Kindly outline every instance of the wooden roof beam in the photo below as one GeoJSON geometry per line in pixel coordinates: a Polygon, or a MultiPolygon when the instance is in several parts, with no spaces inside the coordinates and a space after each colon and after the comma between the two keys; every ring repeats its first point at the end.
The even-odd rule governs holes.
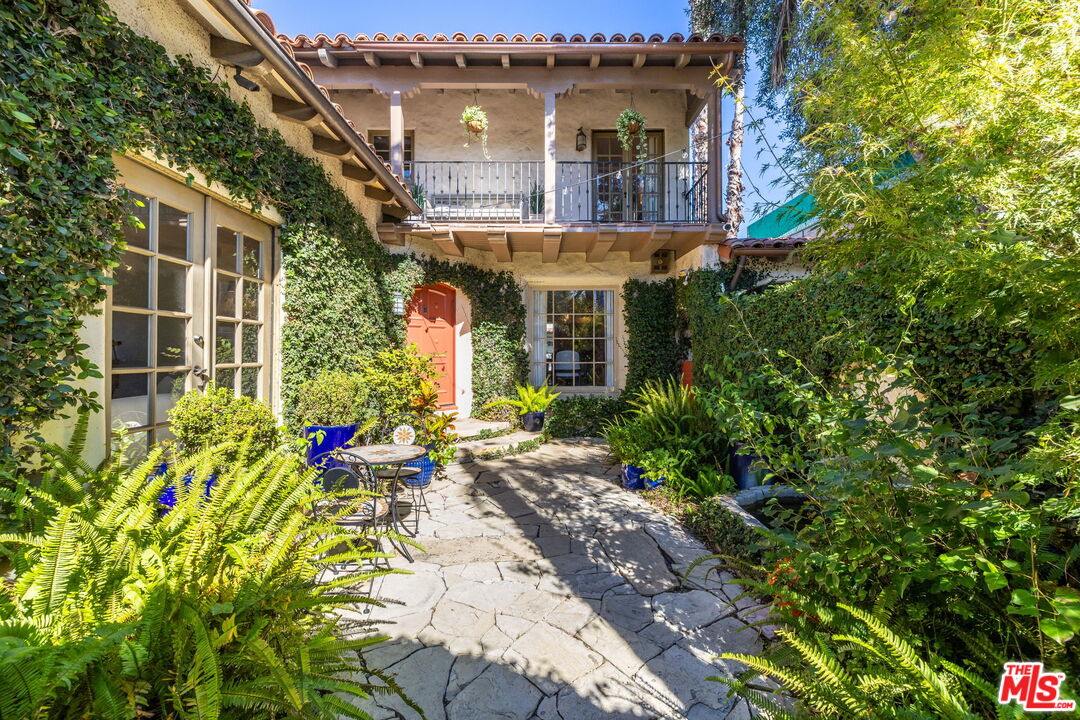
{"type": "Polygon", "coordinates": [[[507,232],[503,230],[488,230],[488,240],[489,246],[496,260],[500,262],[512,262],[513,253],[507,232]]]}
{"type": "Polygon", "coordinates": [[[363,57],[368,66],[373,68],[377,68],[381,66],[381,60],[378,55],[373,52],[364,52],[363,57]]]}
{"type": "Polygon", "coordinates": [[[549,53],[546,57],[546,67],[549,69],[553,69],[555,66],[555,55],[549,53]]]}
{"type": "Polygon", "coordinates": [[[634,55],[633,62],[633,67],[635,70],[640,68],[644,66],[646,55],[640,53],[634,55]]]}
{"type": "Polygon", "coordinates": [[[662,248],[669,240],[673,229],[669,227],[654,227],[648,238],[647,238],[635,249],[631,250],[629,259],[633,262],[642,262],[650,260],[654,252],[662,248]]]}
{"type": "Polygon", "coordinates": [[[328,138],[320,135],[312,135],[312,141],[313,149],[318,153],[344,159],[352,155],[352,147],[345,141],[328,138]]]}
{"type": "Polygon", "coordinates": [[[418,69],[422,69],[424,66],[424,62],[422,57],[419,52],[414,52],[409,55],[411,63],[418,69]]]}
{"type": "Polygon", "coordinates": [[[510,69],[510,55],[505,53],[501,55],[501,62],[503,69],[510,69]]]}
{"type": "Polygon", "coordinates": [[[399,220],[404,219],[410,215],[409,210],[396,203],[385,203],[382,208],[383,213],[399,220]]]}
{"type": "Polygon", "coordinates": [[[597,233],[597,236],[592,245],[587,251],[586,256],[586,261],[592,263],[602,262],[606,257],[617,238],[617,230],[613,227],[607,227],[601,226],[597,233]]]}
{"type": "Polygon", "coordinates": [[[249,68],[255,68],[266,62],[265,56],[258,50],[250,45],[216,36],[211,36],[211,54],[215,59],[224,64],[249,68]]]}
{"type": "Polygon", "coordinates": [[[283,120],[308,125],[320,119],[317,110],[301,102],[275,94],[272,98],[272,111],[283,120]]]}
{"type": "Polygon", "coordinates": [[[590,69],[595,69],[599,67],[601,56],[598,54],[594,54],[590,56],[589,65],[590,69]]]}
{"type": "Polygon", "coordinates": [[[364,186],[364,195],[380,202],[387,203],[393,200],[394,196],[392,192],[376,185],[368,184],[364,186]]]}
{"type": "Polygon", "coordinates": [[[454,57],[455,57],[455,62],[458,68],[462,69],[466,69],[468,67],[465,55],[461,53],[457,53],[454,57]]]}
{"type": "Polygon", "coordinates": [[[342,175],[347,179],[363,183],[369,183],[375,179],[375,172],[365,167],[355,165],[351,163],[342,162],[342,175]]]}
{"type": "Polygon", "coordinates": [[[329,68],[334,68],[338,67],[338,62],[337,57],[333,55],[325,48],[319,48],[317,55],[319,60],[322,65],[329,68]]]}
{"type": "Polygon", "coordinates": [[[432,239],[441,250],[447,255],[457,257],[464,257],[464,247],[461,239],[457,237],[453,230],[440,230],[432,233],[432,239]]]}
{"type": "Polygon", "coordinates": [[[543,263],[553,263],[557,262],[560,254],[563,234],[562,228],[545,228],[543,232],[542,259],[543,263]]]}
{"type": "Polygon", "coordinates": [[[687,54],[681,54],[676,57],[674,67],[677,69],[681,69],[686,67],[689,63],[691,59],[691,55],[687,54]]]}

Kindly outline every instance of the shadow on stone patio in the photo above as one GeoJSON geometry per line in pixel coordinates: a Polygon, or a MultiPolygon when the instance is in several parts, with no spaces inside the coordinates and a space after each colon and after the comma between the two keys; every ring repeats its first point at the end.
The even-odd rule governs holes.
{"type": "MultiPolygon", "coordinates": [[[[452,468],[449,477],[428,495],[434,518],[423,520],[421,541],[426,549],[408,569],[416,574],[388,576],[379,593],[389,604],[366,617],[395,639],[367,653],[372,666],[389,670],[424,709],[428,718],[474,719],[493,718],[576,720],[583,718],[749,718],[746,704],[727,698],[725,685],[704,680],[706,676],[737,673],[741,666],[714,657],[724,650],[754,652],[760,647],[759,635],[737,617],[729,599],[740,592],[719,578],[706,579],[702,568],[681,588],[677,579],[692,561],[708,551],[669,517],[616,486],[601,444],[560,442],[528,454],[452,468]]],[[[368,708],[376,719],[416,716],[399,701],[379,699],[368,708]]]]}

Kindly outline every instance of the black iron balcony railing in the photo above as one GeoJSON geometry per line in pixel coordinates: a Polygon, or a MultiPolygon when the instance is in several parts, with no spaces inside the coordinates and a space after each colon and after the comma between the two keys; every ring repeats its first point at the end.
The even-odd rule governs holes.
{"type": "MultiPolygon", "coordinates": [[[[561,161],[556,164],[555,217],[557,222],[654,223],[706,221],[707,176],[705,163],[647,161],[643,163],[561,161]]],[[[414,161],[407,170],[414,197],[424,213],[412,219],[430,222],[482,222],[514,223],[543,222],[545,217],[544,167],[542,161],[414,161]]]]}

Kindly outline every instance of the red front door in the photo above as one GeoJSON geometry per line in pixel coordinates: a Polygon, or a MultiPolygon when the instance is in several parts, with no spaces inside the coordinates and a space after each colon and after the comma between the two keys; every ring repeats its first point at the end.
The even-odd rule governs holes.
{"type": "Polygon", "coordinates": [[[440,407],[446,409],[456,408],[454,377],[455,324],[456,314],[455,291],[445,284],[417,287],[407,314],[407,342],[416,345],[421,353],[432,356],[437,375],[436,384],[438,388],[440,407]]]}

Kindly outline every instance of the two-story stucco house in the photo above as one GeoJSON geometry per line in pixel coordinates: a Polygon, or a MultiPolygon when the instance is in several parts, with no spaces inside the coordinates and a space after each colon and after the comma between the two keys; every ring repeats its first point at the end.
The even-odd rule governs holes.
{"type": "MultiPolygon", "coordinates": [[[[623,387],[626,370],[620,289],[627,278],[656,278],[717,260],[717,248],[731,236],[722,205],[722,128],[718,82],[743,46],[738,38],[671,35],[589,36],[342,35],[333,36],[287,38],[297,56],[398,175],[404,177],[422,211],[405,217],[385,217],[377,227],[381,241],[404,251],[513,271],[525,288],[532,383],[548,382],[566,393],[616,393],[623,387]],[[645,117],[647,159],[621,145],[615,129],[619,114],[630,107],[645,117]],[[467,106],[481,106],[488,118],[487,144],[469,134],[460,117],[467,106]],[[691,149],[690,128],[703,112],[707,117],[707,152],[697,157],[691,149]]],[[[471,409],[468,299],[452,287],[420,287],[410,320],[410,339],[438,357],[445,375],[441,385],[444,406],[467,412],[471,409]]]]}

